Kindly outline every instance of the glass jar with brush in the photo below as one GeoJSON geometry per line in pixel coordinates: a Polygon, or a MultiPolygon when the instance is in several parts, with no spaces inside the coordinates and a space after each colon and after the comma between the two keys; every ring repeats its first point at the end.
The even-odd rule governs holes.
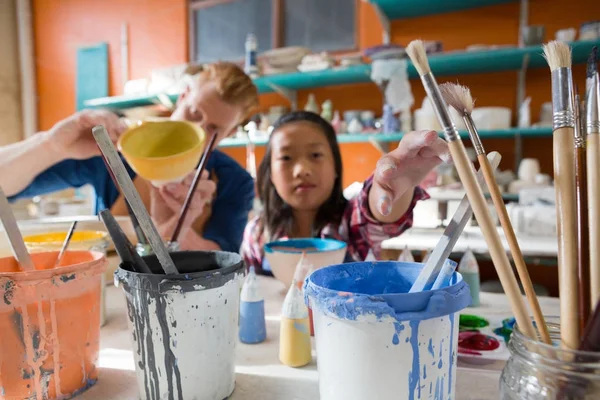
{"type": "Polygon", "coordinates": [[[584,400],[600,399],[600,353],[594,352],[565,350],[559,347],[560,337],[560,325],[558,317],[546,317],[546,321],[552,341],[557,345],[551,346],[528,338],[515,326],[508,345],[511,355],[502,372],[500,380],[500,399],[505,400],[584,400]]]}

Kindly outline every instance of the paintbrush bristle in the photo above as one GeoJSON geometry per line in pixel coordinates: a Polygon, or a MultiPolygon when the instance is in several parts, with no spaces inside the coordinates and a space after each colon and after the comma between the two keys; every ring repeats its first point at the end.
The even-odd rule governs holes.
{"type": "Polygon", "coordinates": [[[548,63],[551,70],[552,71],[556,70],[560,68],[570,68],[572,64],[571,53],[571,49],[566,43],[558,41],[551,41],[543,46],[544,56],[548,63]]]}
{"type": "Polygon", "coordinates": [[[597,55],[597,48],[598,47],[594,46],[591,51],[588,59],[587,66],[587,78],[593,78],[593,77],[597,72],[597,64],[598,60],[597,55]]]}
{"type": "Polygon", "coordinates": [[[406,48],[406,51],[418,72],[420,76],[422,76],[430,72],[430,68],[426,53],[425,48],[421,40],[412,40],[406,48]]]}
{"type": "Polygon", "coordinates": [[[474,102],[468,87],[452,83],[445,83],[439,86],[442,95],[447,104],[456,109],[461,114],[471,114],[473,110],[474,102]]]}

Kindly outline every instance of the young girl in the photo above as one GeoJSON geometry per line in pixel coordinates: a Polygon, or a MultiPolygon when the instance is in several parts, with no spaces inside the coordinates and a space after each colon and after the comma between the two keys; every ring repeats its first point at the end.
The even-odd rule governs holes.
{"type": "Polygon", "coordinates": [[[379,161],[374,174],[366,180],[360,193],[350,201],[344,199],[342,184],[342,162],[335,132],[331,125],[317,114],[298,110],[283,116],[276,122],[257,174],[257,182],[259,197],[263,205],[263,211],[246,226],[242,248],[242,254],[248,267],[253,265],[257,272],[269,273],[270,268],[263,264],[263,245],[270,241],[288,238],[313,237],[332,238],[344,241],[348,244],[346,261],[363,261],[370,249],[379,257],[382,241],[400,234],[412,225],[412,211],[417,201],[429,197],[417,184],[442,160],[449,160],[447,144],[433,131],[412,132],[404,136],[398,148],[383,157],[379,161]]]}

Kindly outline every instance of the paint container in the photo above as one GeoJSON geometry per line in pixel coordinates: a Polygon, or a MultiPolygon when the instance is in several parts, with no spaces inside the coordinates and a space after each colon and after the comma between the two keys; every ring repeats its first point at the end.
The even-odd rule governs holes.
{"type": "Polygon", "coordinates": [[[458,272],[454,274],[452,285],[435,290],[411,293],[407,293],[423,268],[423,264],[394,262],[359,262],[332,266],[312,273],[305,286],[305,295],[314,312],[316,346],[318,361],[320,400],[344,399],[349,400],[377,399],[383,400],[435,398],[455,399],[456,361],[458,338],[458,312],[468,306],[470,299],[469,290],[458,272]]]}
{"type": "MultiPolygon", "coordinates": [[[[108,233],[103,231],[89,230],[76,230],[73,234],[68,249],[71,251],[90,251],[101,252],[106,256],[109,245],[108,233]]],[[[24,236],[24,241],[29,253],[60,251],[67,235],[67,231],[57,231],[55,232],[46,232],[24,236]]],[[[101,294],[101,302],[100,323],[103,327],[106,322],[106,311],[105,290],[106,282],[112,282],[112,276],[105,273],[102,277],[101,284],[102,289],[101,294]]]]}
{"type": "Polygon", "coordinates": [[[251,267],[242,288],[240,303],[240,313],[239,334],[240,342],[248,344],[254,344],[263,342],[266,338],[266,328],[264,299],[260,291],[260,287],[256,275],[254,267],[251,267]]]}
{"type": "Polygon", "coordinates": [[[238,338],[238,326],[240,291],[244,273],[243,261],[238,254],[223,252],[182,251],[170,253],[180,274],[165,276],[155,255],[142,257],[154,274],[135,273],[122,263],[115,273],[115,283],[122,285],[126,297],[139,392],[140,400],[179,399],[225,399],[233,392],[235,384],[235,350],[238,338]]]}
{"type": "Polygon", "coordinates": [[[480,277],[478,264],[475,256],[471,250],[467,250],[461,259],[458,268],[458,270],[462,276],[463,280],[468,284],[470,290],[472,301],[469,307],[478,307],[480,304],[480,300],[479,296],[480,292],[480,277]]]}
{"type": "Polygon", "coordinates": [[[301,367],[310,363],[312,359],[312,353],[310,335],[310,324],[307,305],[304,302],[302,292],[295,279],[289,289],[283,304],[280,325],[280,338],[279,359],[285,365],[293,367],[301,367]]]}
{"type": "Polygon", "coordinates": [[[53,267],[59,252],[34,253],[30,256],[37,270],[29,272],[19,271],[18,263],[12,257],[0,259],[0,399],[30,399],[34,400],[65,399],[84,391],[95,383],[98,377],[96,366],[99,353],[100,330],[101,278],[107,266],[107,261],[102,253],[85,251],[66,251],[59,267],[53,267]]]}

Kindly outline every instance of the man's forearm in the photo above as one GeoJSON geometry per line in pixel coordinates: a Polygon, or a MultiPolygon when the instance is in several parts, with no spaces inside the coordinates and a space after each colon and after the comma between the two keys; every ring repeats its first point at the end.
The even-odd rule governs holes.
{"type": "Polygon", "coordinates": [[[41,132],[23,141],[6,146],[0,147],[0,184],[7,196],[12,196],[20,192],[28,186],[36,176],[58,162],[63,161],[57,153],[49,144],[50,136],[45,132],[41,132]]]}

